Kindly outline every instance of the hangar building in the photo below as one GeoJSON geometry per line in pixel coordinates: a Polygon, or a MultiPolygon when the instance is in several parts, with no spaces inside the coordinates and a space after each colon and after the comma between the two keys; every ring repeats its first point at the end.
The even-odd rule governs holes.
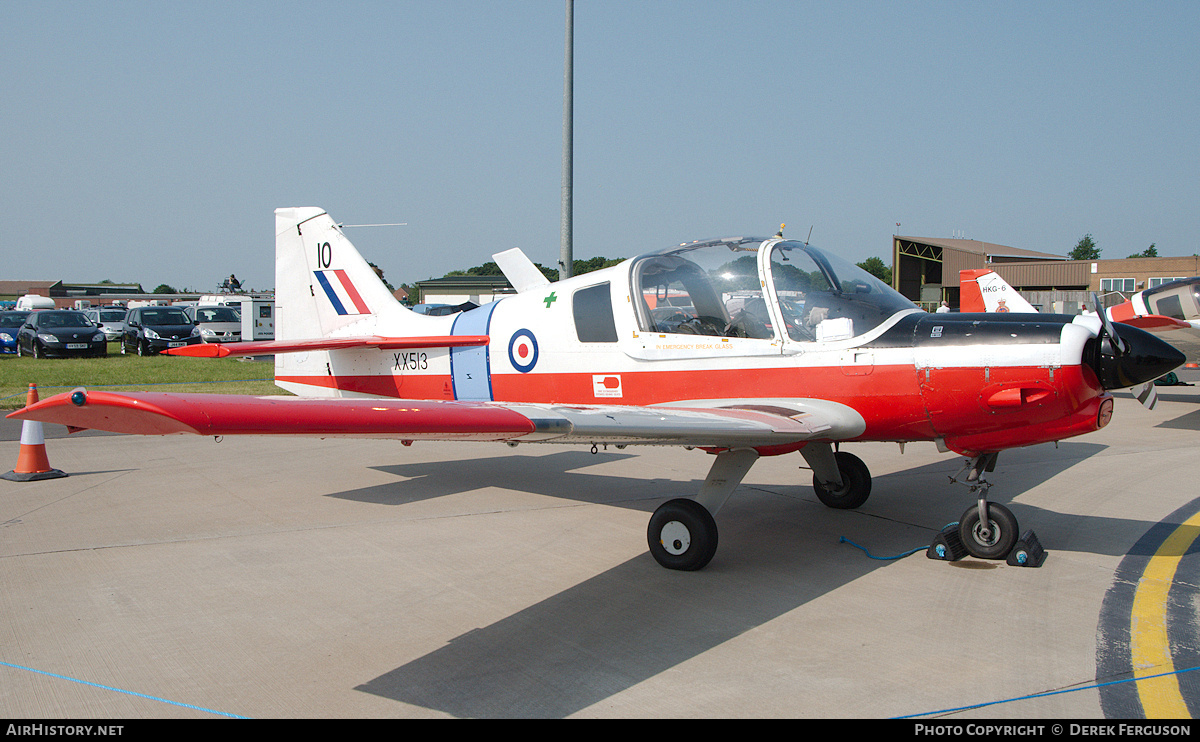
{"type": "Polygon", "coordinates": [[[959,304],[959,270],[991,268],[1036,307],[1066,313],[1077,313],[1087,304],[1091,292],[1099,293],[1107,307],[1122,302],[1132,293],[1180,278],[1200,276],[1200,256],[1082,260],[1069,260],[1064,256],[972,240],[893,236],[893,287],[923,308],[932,311],[945,299],[957,311],[959,304]]]}

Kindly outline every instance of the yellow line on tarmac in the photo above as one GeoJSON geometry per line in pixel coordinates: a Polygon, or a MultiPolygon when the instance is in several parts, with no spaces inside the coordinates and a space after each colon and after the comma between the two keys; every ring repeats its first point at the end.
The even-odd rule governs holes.
{"type": "Polygon", "coordinates": [[[1181,559],[1200,534],[1200,513],[1197,513],[1176,529],[1162,544],[1151,559],[1140,580],[1133,601],[1130,630],[1132,665],[1140,699],[1146,718],[1191,718],[1180,691],[1171,653],[1166,624],[1169,591],[1181,559]],[[1161,677],[1146,678],[1153,674],[1161,677]]]}

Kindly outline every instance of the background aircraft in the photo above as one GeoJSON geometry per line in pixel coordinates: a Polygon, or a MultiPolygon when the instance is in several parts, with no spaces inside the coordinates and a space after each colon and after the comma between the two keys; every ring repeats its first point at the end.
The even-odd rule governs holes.
{"type": "MultiPolygon", "coordinates": [[[[1128,300],[1104,310],[1107,319],[1151,332],[1183,353],[1187,363],[1200,363],[1200,276],[1173,281],[1138,292],[1128,300]]],[[[960,292],[961,312],[1034,312],[1038,311],[992,269],[970,269],[960,271],[960,292]]],[[[1172,384],[1178,380],[1172,371],[1164,376],[1165,383],[1172,384]]]]}
{"type": "Polygon", "coordinates": [[[657,562],[671,569],[700,569],[718,547],[715,515],[758,457],[799,452],[813,472],[813,486],[822,503],[835,508],[858,508],[872,491],[869,468],[841,445],[857,441],[929,441],[965,456],[974,503],[960,519],[959,535],[972,556],[1003,559],[1018,539],[1017,521],[1005,507],[989,503],[983,473],[994,469],[999,451],[1085,434],[1108,424],[1114,402],[1108,390],[1148,381],[1178,366],[1184,358],[1169,345],[1136,328],[1115,329],[1095,316],[929,314],[860,269],[817,247],[781,238],[740,237],[681,245],[551,284],[518,249],[494,256],[518,294],[450,316],[422,316],[400,306],[330,217],[318,207],[276,210],[276,340],[225,347],[205,345],[171,351],[191,355],[276,353],[276,383],[300,397],[257,397],[74,390],[45,400],[9,416],[138,434],[365,436],[401,439],[478,440],[693,447],[715,456],[696,498],[674,498],[660,506],[650,519],[646,541],[657,562]]]}
{"type": "Polygon", "coordinates": [[[1184,353],[1188,363],[1200,363],[1200,277],[1191,277],[1170,282],[1132,294],[1129,300],[1108,309],[1108,315],[1113,321],[1135,326],[1153,333],[1184,353]]]}

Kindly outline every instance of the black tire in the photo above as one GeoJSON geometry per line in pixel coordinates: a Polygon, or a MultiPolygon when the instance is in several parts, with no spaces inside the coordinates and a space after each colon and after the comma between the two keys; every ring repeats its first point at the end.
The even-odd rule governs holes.
{"type": "Polygon", "coordinates": [[[656,510],[650,519],[647,535],[650,552],[660,565],[669,569],[688,571],[698,570],[707,565],[715,553],[718,541],[718,535],[715,520],[706,508],[693,500],[680,498],[666,502],[656,510]]]}
{"type": "Polygon", "coordinates": [[[988,503],[989,532],[985,535],[981,526],[978,506],[972,506],[960,517],[959,534],[964,547],[971,556],[981,559],[997,560],[1006,558],[1018,539],[1018,522],[1009,509],[999,504],[988,503]]]}
{"type": "Polygon", "coordinates": [[[149,355],[147,344],[143,341],[139,340],[137,343],[137,356],[144,357],[149,355]]]}
{"type": "Polygon", "coordinates": [[[38,343],[35,338],[31,344],[32,353],[33,359],[42,359],[44,356],[44,352],[39,351],[39,347],[38,343]]]}
{"type": "Polygon", "coordinates": [[[819,500],[828,507],[839,509],[853,509],[862,505],[870,496],[872,479],[868,468],[863,461],[851,453],[840,451],[834,454],[844,485],[837,489],[832,489],[820,483],[814,474],[813,486],[819,500]]]}

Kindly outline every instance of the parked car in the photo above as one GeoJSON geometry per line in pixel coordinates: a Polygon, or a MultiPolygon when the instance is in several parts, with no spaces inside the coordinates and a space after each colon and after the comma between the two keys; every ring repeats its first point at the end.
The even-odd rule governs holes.
{"type": "Polygon", "coordinates": [[[242,326],[240,314],[236,309],[226,306],[205,305],[185,307],[185,312],[200,328],[202,341],[206,343],[225,343],[240,342],[242,326]]]}
{"type": "Polygon", "coordinates": [[[16,340],[19,330],[31,313],[27,311],[0,311],[0,354],[17,354],[17,344],[16,340]]]}
{"type": "Polygon", "coordinates": [[[85,315],[100,327],[110,342],[119,340],[123,332],[125,318],[128,311],[123,307],[98,307],[84,310],[85,315]]]}
{"type": "Polygon", "coordinates": [[[413,305],[412,311],[419,314],[423,314],[431,316],[445,316],[454,314],[460,312],[468,311],[479,306],[473,302],[468,301],[458,305],[440,304],[434,303],[413,305]]]}
{"type": "Polygon", "coordinates": [[[126,318],[121,341],[121,353],[136,353],[143,356],[157,353],[165,349],[201,343],[201,331],[180,307],[169,306],[147,306],[130,309],[126,318]]]}
{"type": "Polygon", "coordinates": [[[106,356],[107,344],[104,333],[79,310],[41,310],[29,315],[17,335],[17,355],[31,355],[36,358],[52,356],[106,356]]]}

